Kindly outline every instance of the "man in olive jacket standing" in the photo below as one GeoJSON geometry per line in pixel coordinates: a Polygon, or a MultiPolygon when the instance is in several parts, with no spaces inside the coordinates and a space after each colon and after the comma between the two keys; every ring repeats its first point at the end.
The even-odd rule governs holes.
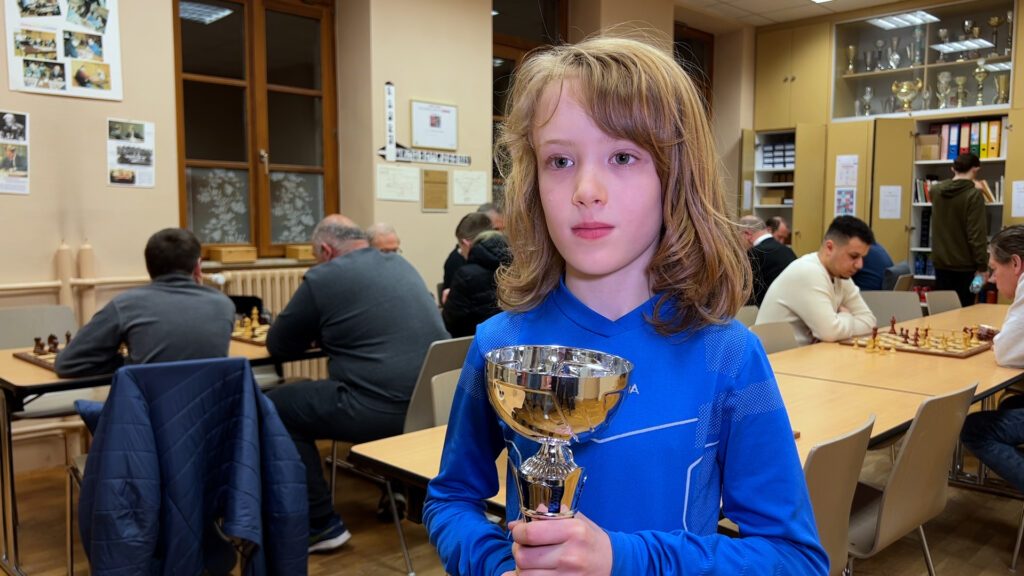
{"type": "Polygon", "coordinates": [[[963,306],[973,305],[975,296],[969,288],[977,275],[983,282],[987,281],[987,224],[985,200],[978,188],[976,177],[981,165],[977,155],[967,153],[959,155],[953,164],[954,178],[937,184],[931,191],[932,207],[931,225],[932,229],[932,255],[935,271],[937,290],[955,290],[963,306]]]}

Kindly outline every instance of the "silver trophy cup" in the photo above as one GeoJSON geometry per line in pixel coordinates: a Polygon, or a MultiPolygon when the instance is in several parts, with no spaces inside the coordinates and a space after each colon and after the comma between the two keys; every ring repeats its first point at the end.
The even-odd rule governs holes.
{"type": "Polygon", "coordinates": [[[537,453],[516,465],[520,458],[510,447],[509,459],[523,515],[528,519],[543,518],[571,518],[578,509],[578,499],[585,480],[584,469],[575,464],[569,444],[584,442],[609,419],[622,403],[633,364],[621,357],[586,349],[557,346],[522,345],[495,349],[486,354],[488,397],[498,416],[517,433],[540,444],[537,453]]]}

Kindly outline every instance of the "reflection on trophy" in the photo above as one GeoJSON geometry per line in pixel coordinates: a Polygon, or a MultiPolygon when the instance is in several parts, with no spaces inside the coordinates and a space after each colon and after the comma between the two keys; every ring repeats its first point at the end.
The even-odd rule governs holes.
{"type": "Polygon", "coordinates": [[[863,94],[860,98],[861,102],[863,102],[863,110],[864,116],[871,116],[871,102],[873,98],[873,90],[871,86],[866,86],[863,94]]]}
{"type": "Polygon", "coordinates": [[[897,36],[892,36],[890,40],[890,46],[888,50],[888,59],[891,69],[895,69],[899,68],[901,61],[901,57],[899,53],[899,46],[900,38],[897,36]]]}
{"type": "Polygon", "coordinates": [[[914,43],[913,44],[913,54],[912,61],[913,65],[922,65],[924,49],[923,41],[924,33],[923,29],[919,26],[916,26],[913,32],[914,43]]]}
{"type": "Polygon", "coordinates": [[[973,72],[973,76],[977,83],[977,96],[975,104],[977,106],[984,105],[983,97],[984,85],[984,80],[988,77],[989,73],[985,68],[985,59],[978,59],[977,66],[973,72]]]}
{"type": "Polygon", "coordinates": [[[899,81],[894,81],[891,88],[892,92],[902,104],[902,111],[912,111],[911,103],[922,89],[923,83],[919,77],[913,80],[899,81]]]}
{"type": "Polygon", "coordinates": [[[956,107],[962,108],[967,97],[966,84],[967,80],[966,76],[957,76],[953,79],[956,86],[956,107]]]}
{"type": "Polygon", "coordinates": [[[494,349],[486,354],[488,399],[499,417],[515,432],[540,444],[537,453],[524,460],[513,443],[509,448],[509,463],[513,470],[522,513],[526,518],[568,518],[574,516],[585,477],[583,468],[575,465],[569,442],[584,442],[612,416],[624,399],[632,363],[620,357],[591,350],[558,346],[533,346],[523,345],[494,349]]]}
{"type": "Polygon", "coordinates": [[[952,90],[952,74],[948,71],[943,71],[938,74],[938,83],[936,87],[936,93],[939,99],[939,109],[943,109],[947,108],[952,90]]]}
{"type": "Polygon", "coordinates": [[[1004,50],[1004,55],[1009,56],[1012,52],[1012,44],[1013,22],[1013,14],[1012,10],[1008,10],[1006,17],[1006,23],[1008,28],[1007,33],[1007,37],[1006,46],[1004,50]]]}
{"type": "Polygon", "coordinates": [[[993,103],[996,104],[1004,104],[1008,103],[1009,81],[1009,74],[999,74],[994,77],[997,93],[993,103]]]}
{"type": "Polygon", "coordinates": [[[857,48],[853,45],[847,45],[847,55],[848,63],[847,74],[852,74],[856,72],[854,66],[857,53],[857,48]]]}
{"type": "MultiPolygon", "coordinates": [[[[971,31],[974,26],[974,20],[970,19],[965,19],[962,23],[962,29],[964,33],[959,36],[959,40],[962,41],[966,40],[971,33],[971,31]]],[[[961,62],[967,60],[967,51],[961,51],[956,61],[961,62]]]]}
{"type": "Polygon", "coordinates": [[[885,45],[885,41],[881,39],[875,41],[876,51],[876,70],[880,71],[885,69],[885,65],[883,61],[883,52],[885,45]]]}
{"type": "Polygon", "coordinates": [[[988,25],[992,28],[991,43],[993,44],[991,54],[990,52],[990,57],[999,57],[998,46],[998,27],[1003,24],[1004,20],[1001,16],[993,16],[988,18],[988,25]]]}
{"type": "MultiPolygon", "coordinates": [[[[949,33],[948,29],[944,28],[938,28],[938,36],[940,43],[944,44],[948,42],[949,37],[949,33]]],[[[940,51],[939,56],[937,60],[939,62],[945,62],[945,52],[940,51]]]]}

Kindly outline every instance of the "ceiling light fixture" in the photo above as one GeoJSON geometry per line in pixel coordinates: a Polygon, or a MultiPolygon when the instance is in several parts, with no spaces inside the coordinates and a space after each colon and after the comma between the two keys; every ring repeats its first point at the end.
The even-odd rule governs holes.
{"type": "Polygon", "coordinates": [[[497,10],[493,10],[492,8],[492,17],[494,16],[498,16],[500,14],[497,10]]]}
{"type": "Polygon", "coordinates": [[[231,9],[195,2],[183,1],[179,3],[179,12],[180,18],[197,22],[206,25],[210,24],[227,16],[233,13],[231,9]]]}
{"type": "Polygon", "coordinates": [[[940,19],[924,11],[916,11],[902,14],[887,16],[868,20],[868,23],[885,30],[890,30],[925,24],[929,23],[938,22],[940,19]]]}
{"type": "Polygon", "coordinates": [[[812,2],[814,2],[816,4],[826,3],[831,1],[833,0],[812,0],[812,2]]]}
{"type": "Polygon", "coordinates": [[[931,48],[945,54],[990,48],[994,46],[990,41],[980,38],[972,38],[959,41],[930,45],[931,48]]]}

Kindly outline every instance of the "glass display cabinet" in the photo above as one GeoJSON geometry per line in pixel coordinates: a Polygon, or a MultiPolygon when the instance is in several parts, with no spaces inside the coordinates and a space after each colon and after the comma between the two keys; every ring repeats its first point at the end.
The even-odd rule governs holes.
{"type": "Polygon", "coordinates": [[[961,113],[1008,109],[1010,105],[1013,43],[1013,23],[1016,17],[1013,0],[974,0],[876,16],[837,24],[834,35],[832,120],[866,118],[879,115],[892,117],[942,113],[961,113]]]}

